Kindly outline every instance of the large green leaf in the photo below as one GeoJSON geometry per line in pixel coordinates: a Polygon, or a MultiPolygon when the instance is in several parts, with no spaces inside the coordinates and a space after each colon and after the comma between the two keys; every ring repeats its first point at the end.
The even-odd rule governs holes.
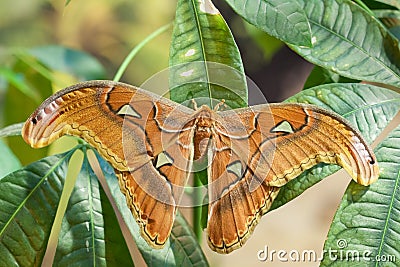
{"type": "Polygon", "coordinates": [[[175,262],[175,266],[208,266],[207,260],[190,226],[186,220],[179,211],[177,213],[174,224],[170,238],[171,242],[170,246],[173,253],[174,260],[175,262]]]}
{"type": "Polygon", "coordinates": [[[111,166],[99,156],[97,157],[104,175],[114,201],[135,242],[148,266],[208,266],[207,261],[190,227],[182,216],[178,212],[172,231],[171,235],[164,248],[160,249],[152,249],[141,236],[140,229],[130,210],[127,205],[125,197],[121,192],[118,181],[111,166]]]}
{"type": "Polygon", "coordinates": [[[302,46],[311,47],[311,32],[309,23],[304,11],[300,6],[297,0],[290,0],[286,1],[276,0],[254,0],[250,1],[242,0],[226,0],[227,3],[241,16],[250,23],[273,36],[287,43],[302,46]]]}
{"type": "MultiPolygon", "coordinates": [[[[314,104],[333,111],[341,115],[360,131],[369,144],[379,135],[400,109],[400,94],[390,90],[370,85],[362,84],[328,84],[303,91],[288,99],[287,102],[296,102],[314,104]]],[[[332,165],[320,164],[318,166],[306,171],[298,177],[285,185],[279,193],[272,205],[271,210],[281,206],[299,195],[308,188],[340,169],[337,165],[332,165]]]]}
{"type": "MultiPolygon", "coordinates": [[[[239,51],[229,29],[219,11],[215,8],[210,0],[202,1],[195,1],[179,0],[177,6],[171,45],[170,48],[170,95],[172,100],[181,103],[191,99],[202,98],[203,101],[197,99],[198,104],[206,104],[212,107],[222,99],[226,99],[226,104],[232,108],[236,108],[246,106],[247,102],[247,90],[246,79],[239,51]],[[219,101],[212,103],[210,99],[215,99],[219,101]]],[[[192,105],[191,101],[188,105],[192,105]]]]}
{"type": "Polygon", "coordinates": [[[54,266],[104,266],[108,265],[113,266],[133,266],[133,262],[120,228],[118,225],[118,221],[107,197],[99,184],[97,177],[90,167],[85,153],[82,167],[78,176],[66,210],[61,229],[56,254],[54,260],[54,266]]]}
{"type": "Polygon", "coordinates": [[[17,171],[10,174],[0,180],[0,266],[41,266],[43,258],[63,187],[68,163],[73,151],[45,158],[17,171]]]}
{"type": "Polygon", "coordinates": [[[331,0],[311,1],[299,0],[310,21],[312,33],[313,47],[291,46],[296,52],[309,61],[347,77],[353,78],[359,80],[364,80],[390,84],[400,86],[400,60],[399,43],[380,22],[370,15],[363,9],[351,1],[345,0],[331,0]]]}
{"type": "Polygon", "coordinates": [[[340,206],[335,216],[324,247],[327,252],[320,266],[341,266],[351,261],[352,266],[400,266],[400,220],[400,125],[375,149],[375,151],[380,168],[380,177],[378,181],[368,187],[361,186],[352,181],[348,187],[344,195],[340,206]],[[359,254],[359,258],[355,257],[359,254]]]}

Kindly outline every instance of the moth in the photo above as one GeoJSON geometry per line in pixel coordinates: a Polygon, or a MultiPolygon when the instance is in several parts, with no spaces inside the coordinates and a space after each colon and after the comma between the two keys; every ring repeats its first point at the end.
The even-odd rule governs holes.
{"type": "Polygon", "coordinates": [[[213,109],[205,105],[192,109],[131,85],[109,81],[91,81],[78,84],[61,90],[43,102],[24,124],[22,135],[26,142],[36,148],[46,146],[62,135],[78,136],[90,144],[112,165],[119,180],[120,188],[134,217],[140,226],[143,238],[154,248],[163,248],[171,232],[177,208],[182,198],[183,190],[192,173],[201,169],[207,169],[209,206],[208,213],[207,238],[210,248],[219,253],[229,253],[243,245],[252,233],[261,216],[267,212],[282,186],[308,169],[321,162],[341,165],[355,181],[363,185],[369,185],[377,179],[379,172],[375,156],[359,132],[341,117],[333,113],[313,105],[284,103],[255,106],[231,110],[220,110],[220,105],[213,109]]]}

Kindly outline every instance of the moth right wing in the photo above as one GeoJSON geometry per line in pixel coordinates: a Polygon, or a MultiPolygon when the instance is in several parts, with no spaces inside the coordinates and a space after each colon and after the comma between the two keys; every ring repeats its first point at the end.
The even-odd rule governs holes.
{"type": "Polygon", "coordinates": [[[96,149],[115,169],[120,183],[121,191],[125,194],[128,205],[142,229],[142,235],[153,247],[160,247],[164,245],[171,231],[176,211],[176,206],[180,199],[191,168],[190,164],[193,151],[191,144],[193,133],[193,128],[190,124],[191,115],[193,111],[166,99],[129,85],[110,81],[92,81],[75,85],[62,90],[44,101],[25,123],[22,132],[24,140],[33,147],[44,147],[63,135],[74,135],[82,138],[96,149]]]}

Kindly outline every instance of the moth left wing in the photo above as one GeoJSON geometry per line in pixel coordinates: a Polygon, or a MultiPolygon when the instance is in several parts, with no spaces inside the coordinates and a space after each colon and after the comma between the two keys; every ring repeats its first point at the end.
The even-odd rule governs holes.
{"type": "Polygon", "coordinates": [[[321,162],[340,165],[346,170],[355,181],[363,185],[368,185],[376,181],[379,175],[379,171],[375,156],[360,133],[339,115],[313,105],[289,103],[281,104],[262,105],[219,113],[222,123],[218,124],[217,128],[220,135],[232,140],[231,149],[237,151],[241,158],[258,178],[272,186],[282,186],[305,170],[310,168],[321,162]]]}
{"type": "Polygon", "coordinates": [[[26,142],[33,147],[44,147],[63,135],[74,135],[82,138],[96,149],[115,169],[119,180],[121,191],[125,194],[128,205],[142,229],[142,235],[153,247],[160,247],[164,245],[171,231],[176,211],[176,206],[180,199],[191,168],[191,158],[193,154],[191,143],[193,135],[193,129],[190,119],[193,111],[166,99],[138,88],[126,84],[108,81],[92,81],[75,85],[62,90],[44,101],[25,123],[22,131],[22,135],[26,142]]]}
{"type": "Polygon", "coordinates": [[[281,186],[298,176],[305,170],[310,168],[321,162],[337,164],[345,168],[355,181],[367,186],[378,178],[378,169],[375,157],[358,131],[337,115],[312,105],[290,104],[271,104],[217,113],[216,133],[213,137],[213,156],[211,165],[209,169],[209,193],[210,197],[208,225],[208,243],[213,250],[222,253],[228,253],[242,246],[254,229],[260,217],[269,209],[281,186]]]}

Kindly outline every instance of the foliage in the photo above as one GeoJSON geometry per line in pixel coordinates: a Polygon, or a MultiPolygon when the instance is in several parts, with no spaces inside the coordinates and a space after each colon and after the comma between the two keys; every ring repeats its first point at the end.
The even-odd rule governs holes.
{"type": "MultiPolygon", "coordinates": [[[[162,250],[154,250],[141,238],[138,226],[131,215],[111,167],[98,156],[90,156],[90,148],[81,143],[64,153],[53,155],[46,148],[35,152],[24,144],[21,138],[6,139],[9,146],[0,141],[0,211],[0,261],[2,266],[40,266],[50,246],[51,235],[59,236],[54,256],[54,266],[89,265],[131,266],[134,261],[124,240],[133,238],[148,266],[208,266],[207,260],[197,240],[201,231],[200,218],[201,210],[196,211],[193,223],[196,235],[183,216],[178,213],[170,239],[162,250]],[[70,164],[70,158],[77,150],[84,153],[80,164],[70,164]],[[117,223],[127,225],[129,235],[124,237],[117,223]],[[75,175],[68,173],[74,168],[81,171],[75,175]],[[21,169],[21,163],[33,162],[21,169]]],[[[312,103],[340,114],[361,132],[368,142],[373,143],[400,110],[400,95],[397,88],[400,84],[400,56],[398,28],[400,19],[399,5],[394,1],[381,1],[317,0],[308,1],[298,0],[281,1],[275,0],[225,0],[234,11],[246,21],[285,43],[302,57],[316,65],[305,85],[305,90],[290,98],[288,102],[312,103]]],[[[200,1],[178,0],[170,49],[169,66],[173,69],[170,73],[170,98],[181,103],[195,97],[209,97],[226,100],[227,104],[234,108],[247,105],[247,84],[240,52],[228,25],[210,0],[200,1]],[[228,92],[219,84],[212,65],[206,62],[228,65],[232,84],[227,85],[233,90],[228,92]],[[196,72],[198,80],[192,81],[177,73],[189,69],[196,72]]],[[[379,266],[378,257],[394,255],[396,261],[384,262],[384,266],[397,266],[400,261],[399,224],[400,195],[399,191],[400,168],[399,125],[375,149],[381,169],[380,180],[367,188],[350,182],[332,224],[324,247],[326,251],[336,249],[335,261],[327,254],[321,262],[322,266],[341,265],[347,258],[338,252],[347,249],[361,254],[369,250],[369,258],[362,258],[355,262],[361,266],[379,266]],[[346,241],[345,246],[337,240],[346,241]]],[[[108,77],[104,65],[87,53],[58,45],[14,50],[14,59],[0,68],[0,94],[6,96],[0,107],[0,122],[2,126],[24,121],[42,100],[51,94],[53,87],[62,87],[76,80],[102,79],[108,77]]],[[[320,164],[284,186],[273,205],[272,210],[293,199],[310,187],[338,170],[337,166],[320,164]]],[[[0,130],[0,137],[11,136],[16,130],[0,130]]],[[[66,9],[80,2],[67,0],[63,2],[66,9]]]]}

